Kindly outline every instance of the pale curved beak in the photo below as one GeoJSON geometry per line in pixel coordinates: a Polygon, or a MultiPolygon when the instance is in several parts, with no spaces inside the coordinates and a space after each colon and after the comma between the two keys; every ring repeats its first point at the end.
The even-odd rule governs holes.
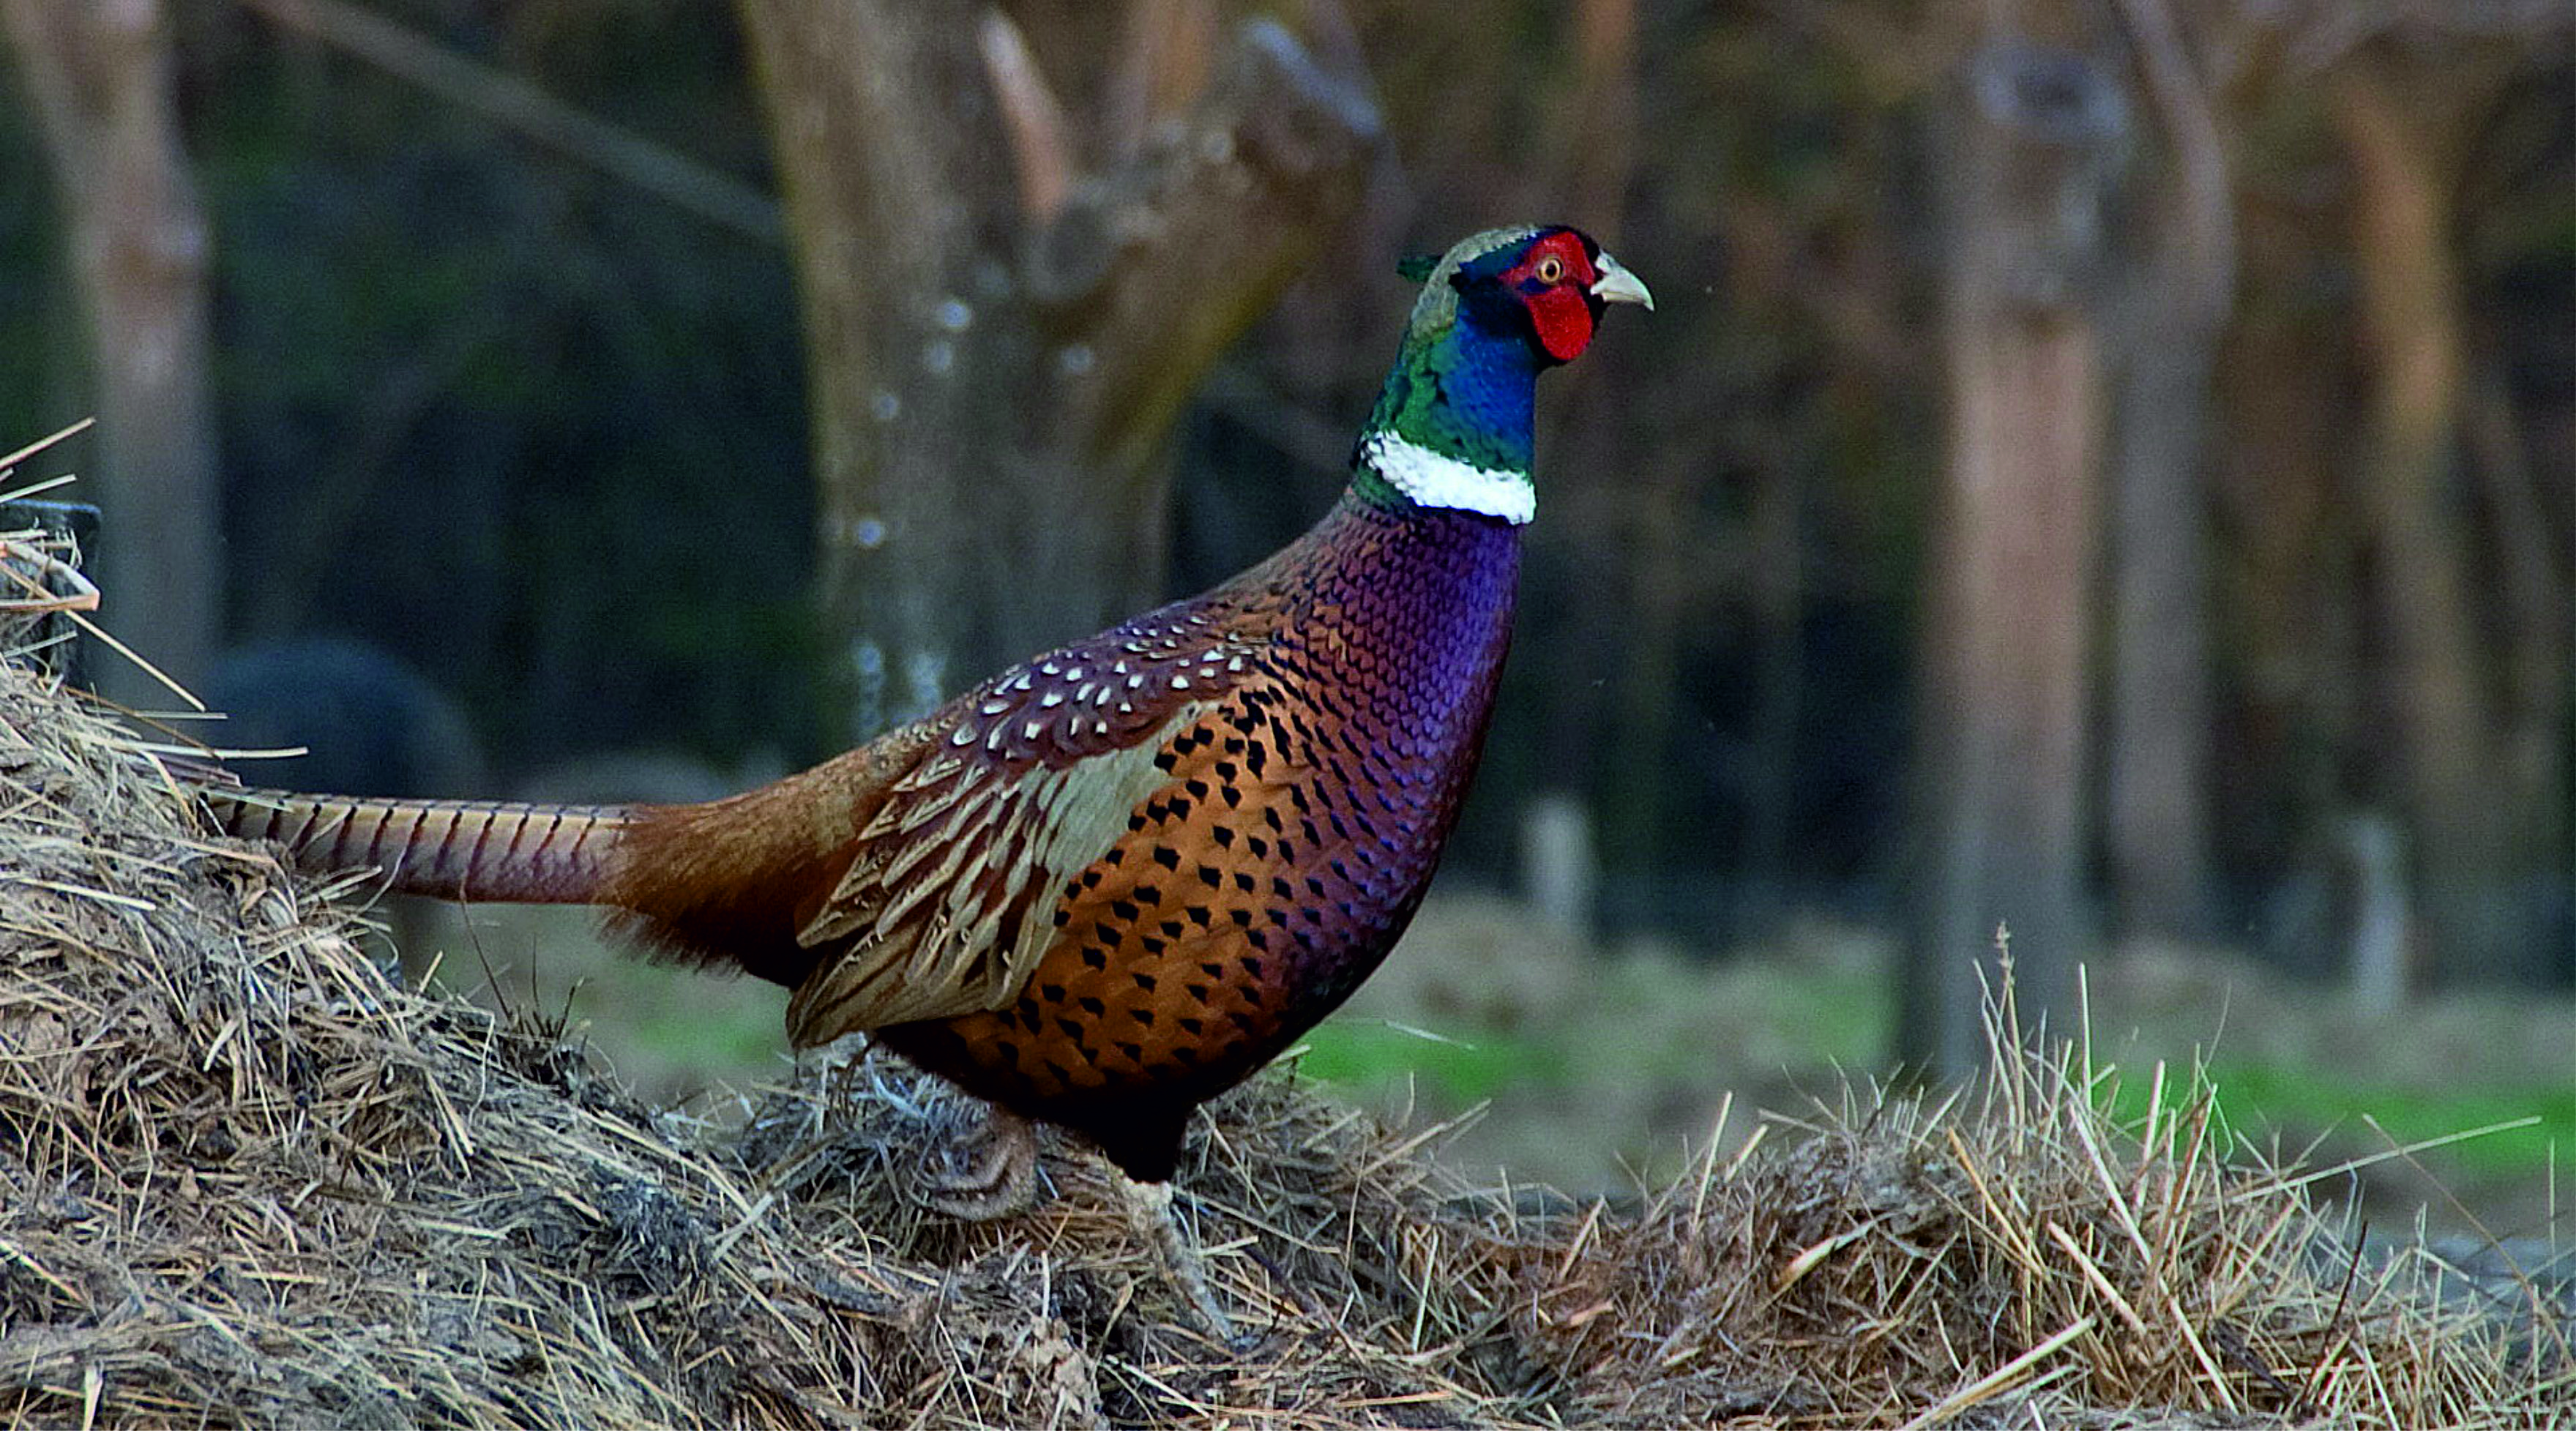
{"type": "Polygon", "coordinates": [[[1640,304],[1650,312],[1654,306],[1653,296],[1644,283],[1604,251],[1595,260],[1599,275],[1589,292],[1606,302],[1624,302],[1640,304]]]}

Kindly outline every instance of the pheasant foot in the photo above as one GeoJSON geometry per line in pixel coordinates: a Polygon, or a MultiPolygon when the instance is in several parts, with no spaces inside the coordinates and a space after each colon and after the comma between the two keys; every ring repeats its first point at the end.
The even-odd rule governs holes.
{"type": "Polygon", "coordinates": [[[962,1166],[953,1164],[928,1178],[924,1200],[935,1210],[966,1221],[989,1221],[1023,1213],[1034,1204],[1037,1187],[1038,1141],[1035,1127],[1028,1119],[993,1106],[979,1135],[962,1151],[967,1155],[962,1166]]]}
{"type": "Polygon", "coordinates": [[[1212,1293],[1200,1257],[1173,1212],[1173,1186],[1168,1182],[1141,1182],[1118,1172],[1115,1177],[1136,1234],[1152,1248],[1166,1278],[1181,1292],[1195,1329],[1230,1349],[1243,1350],[1249,1339],[1240,1336],[1212,1293]]]}

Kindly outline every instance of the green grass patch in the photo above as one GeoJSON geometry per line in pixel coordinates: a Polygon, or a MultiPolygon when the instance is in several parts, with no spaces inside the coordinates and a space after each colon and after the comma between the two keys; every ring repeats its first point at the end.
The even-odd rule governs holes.
{"type": "Polygon", "coordinates": [[[1300,1068],[1322,1082],[1358,1089],[1380,1089],[1411,1077],[1462,1103],[1480,1101],[1516,1084],[1562,1082],[1569,1072],[1562,1052],[1529,1040],[1490,1036],[1461,1040],[1372,1019],[1344,1019],[1327,1021],[1308,1034],[1300,1068]]]}
{"type": "MultiPolygon", "coordinates": [[[[2369,1125],[2375,1122],[2398,1147],[2536,1116],[2539,1122],[2445,1145],[2439,1152],[2445,1162],[2479,1175],[2525,1177],[2546,1171],[2554,1153],[2561,1161],[2576,1144],[2576,1089],[2468,1087],[2438,1091],[2359,1081],[2304,1066],[2221,1058],[2208,1066],[2221,1125],[2238,1137],[2256,1137],[2272,1129],[2323,1131],[2330,1128],[2375,1141],[2369,1125]]],[[[2108,1109],[2125,1125],[2135,1125],[2146,1117],[2151,1082],[2142,1068],[2123,1068],[2108,1109]]],[[[2188,1088],[2187,1080],[2176,1074],[2167,1079],[2165,1116],[2175,1113],[2174,1094],[2188,1088]]]]}
{"type": "Polygon", "coordinates": [[[2466,1087],[2436,1091],[2370,1084],[2304,1067],[2220,1061],[2211,1068],[2222,1107],[2240,1133],[2258,1125],[2311,1126],[2341,1124],[2369,1137],[2365,1114],[2401,1146],[2537,1115],[2539,1123],[2451,1143],[2442,1150],[2447,1161],[2480,1174],[2522,1176],[2548,1167],[2554,1146],[2562,1159],[2576,1144],[2576,1089],[2466,1087]]]}

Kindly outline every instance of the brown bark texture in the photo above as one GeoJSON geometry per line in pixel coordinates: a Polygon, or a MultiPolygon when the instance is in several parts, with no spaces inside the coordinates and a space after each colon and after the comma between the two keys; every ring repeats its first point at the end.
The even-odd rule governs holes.
{"type": "Polygon", "coordinates": [[[1980,976],[1997,977],[1998,930],[2008,930],[2020,1006],[2029,1027],[2064,1031],[2074,1008],[2074,971],[2088,936],[2084,891],[2091,602],[2105,411],[2102,344],[2097,328],[2102,208],[2126,129],[2125,106],[2113,82],[2080,54],[1997,38],[1975,53],[1949,120],[1946,344],[1950,386],[1949,449],[1934,556],[1922,743],[1924,839],[1901,1040],[1909,1065],[1940,1078],[1962,1075],[1981,1064],[1980,976]]]}
{"type": "MultiPolygon", "coordinates": [[[[222,614],[218,479],[208,373],[208,230],[179,135],[167,14],[158,0],[0,0],[0,9],[37,112],[66,212],[75,284],[87,322],[98,441],[98,480],[91,494],[103,511],[99,566],[105,622],[183,684],[202,679],[211,665],[222,614]]],[[[136,699],[169,699],[121,661],[97,668],[110,692],[136,699]]]]}
{"type": "Polygon", "coordinates": [[[2163,0],[2122,0],[2131,51],[2153,122],[2155,169],[2141,187],[2137,263],[2123,295],[2113,420],[2110,541],[2112,589],[2103,820],[2111,898],[2124,933],[2206,935],[2212,900],[2211,780],[2213,727],[2208,592],[2208,448],[2215,353],[2233,305],[2236,242],[2227,161],[2211,95],[2173,7],[2163,0]]]}
{"type": "Polygon", "coordinates": [[[1354,210],[1379,142],[1379,117],[1363,76],[1318,60],[1276,21],[1239,25],[1186,93],[1173,81],[1199,67],[1200,6],[1143,3],[1126,32],[1145,54],[1107,85],[1100,133],[1085,135],[1042,67],[1053,55],[1095,45],[1092,37],[1024,33],[1004,11],[959,0],[742,0],[784,190],[808,330],[826,620],[844,638],[853,736],[924,709],[961,682],[1141,608],[1161,593],[1169,428],[1202,375],[1354,210]]]}
{"type": "Polygon", "coordinates": [[[2465,302],[2451,234],[2451,161],[2435,106],[2411,99],[2379,62],[2365,55],[2340,70],[2332,95],[2334,120],[2351,166],[2354,266],[2369,380],[2368,417],[2357,462],[2376,612],[2385,632],[2384,674],[2398,726],[2389,745],[2410,817],[2417,911],[2436,976],[2517,981],[2546,979],[2562,951],[2549,947],[2541,886],[2556,875],[2565,797],[2555,760],[2529,758],[2564,737],[2528,727],[2559,718],[2555,702],[2516,703],[2508,644],[2490,638],[2485,589],[2511,585],[2478,538],[2460,441],[2470,383],[2465,302]]]}

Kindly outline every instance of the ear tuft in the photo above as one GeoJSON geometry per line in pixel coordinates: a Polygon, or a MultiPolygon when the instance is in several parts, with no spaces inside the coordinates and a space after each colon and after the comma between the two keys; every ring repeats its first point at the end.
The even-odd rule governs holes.
{"type": "Polygon", "coordinates": [[[1409,255],[1399,260],[1396,269],[1398,276],[1409,282],[1417,283],[1427,281],[1436,269],[1441,260],[1441,255],[1434,253],[1409,255]]]}

